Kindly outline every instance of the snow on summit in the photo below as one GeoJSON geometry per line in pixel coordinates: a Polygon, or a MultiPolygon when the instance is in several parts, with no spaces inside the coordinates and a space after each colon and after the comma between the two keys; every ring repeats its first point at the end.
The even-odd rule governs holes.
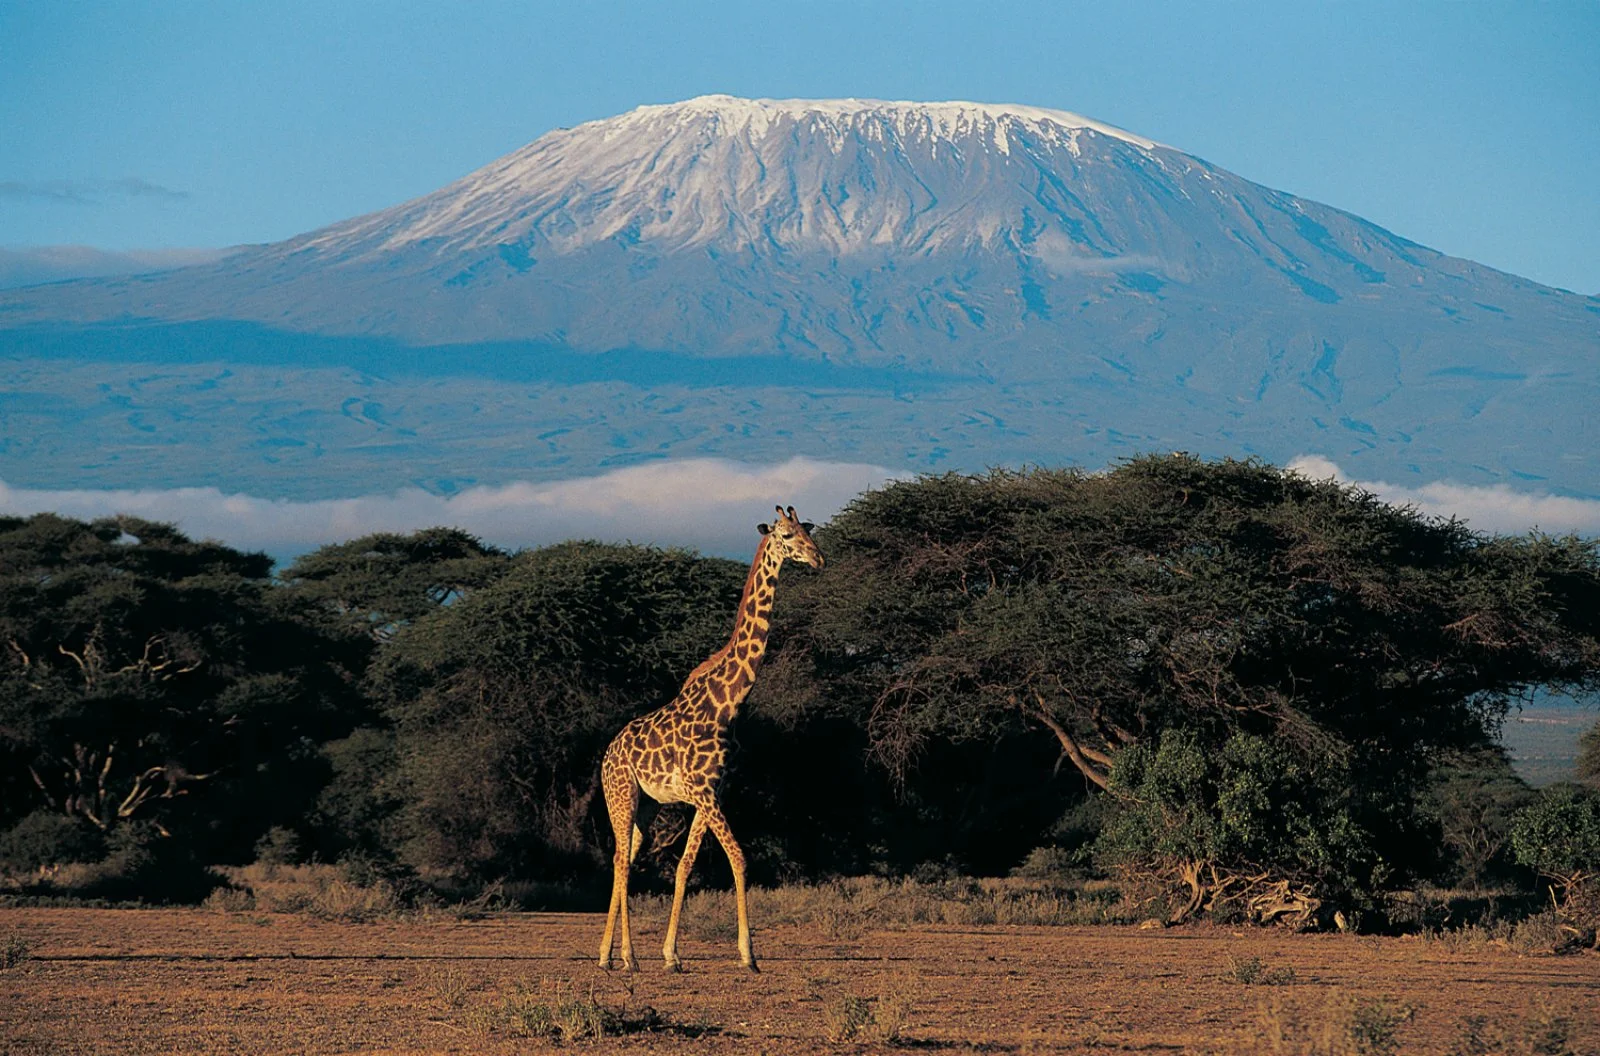
{"type": "Polygon", "coordinates": [[[872,100],[767,100],[708,95],[677,103],[642,106],[621,115],[555,131],[424,198],[313,233],[295,245],[354,255],[425,244],[457,250],[515,242],[533,253],[570,253],[611,241],[669,251],[690,248],[846,252],[873,247],[925,252],[941,248],[992,245],[1021,221],[1007,189],[1047,171],[1067,173],[1133,151],[1153,160],[1170,152],[1149,140],[1066,111],[964,102],[891,102],[872,100]]]}
{"type": "Polygon", "coordinates": [[[960,101],[920,102],[847,99],[817,100],[748,99],[717,94],[698,97],[678,103],[642,106],[619,117],[591,123],[621,128],[664,120],[668,122],[710,117],[725,123],[729,129],[764,136],[774,124],[812,120],[841,132],[876,123],[894,128],[909,136],[921,133],[951,138],[976,132],[991,134],[1001,151],[1009,150],[1006,126],[1029,125],[1047,134],[1050,127],[1061,130],[1086,129],[1152,150],[1160,144],[1071,112],[1009,104],[986,104],[960,101]]]}

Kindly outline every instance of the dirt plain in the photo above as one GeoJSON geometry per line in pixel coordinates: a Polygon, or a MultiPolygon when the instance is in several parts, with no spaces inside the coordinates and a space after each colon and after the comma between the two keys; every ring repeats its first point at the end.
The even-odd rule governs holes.
{"type": "Polygon", "coordinates": [[[1467,950],[1422,940],[1194,927],[1144,930],[1109,927],[913,927],[835,939],[810,926],[757,930],[758,975],[739,968],[729,942],[684,941],[685,973],[667,974],[658,960],[659,935],[647,929],[635,938],[644,957],[638,974],[600,972],[592,960],[603,917],[583,914],[498,914],[475,920],[389,920],[354,925],[285,914],[221,913],[198,909],[0,909],[0,936],[20,937],[32,946],[25,961],[0,973],[0,1053],[60,1056],[81,1054],[520,1053],[556,1048],[556,1043],[487,1027],[484,1014],[517,988],[584,995],[610,1008],[657,1010],[660,1022],[651,1030],[560,1046],[566,1051],[688,1053],[939,1052],[1245,1052],[1264,1004],[1277,1002],[1313,1015],[1336,993],[1348,1000],[1382,998],[1415,1011],[1399,1029],[1399,1052],[1448,1052],[1464,1015],[1521,1016],[1545,1006],[1571,1015],[1575,1052],[1600,1051],[1600,955],[1532,956],[1485,944],[1467,950]],[[828,1011],[852,995],[874,1000],[899,993],[911,1001],[899,1041],[829,1042],[828,1011]],[[1295,975],[1287,986],[1243,985],[1231,968],[1248,957],[1295,975]]]}

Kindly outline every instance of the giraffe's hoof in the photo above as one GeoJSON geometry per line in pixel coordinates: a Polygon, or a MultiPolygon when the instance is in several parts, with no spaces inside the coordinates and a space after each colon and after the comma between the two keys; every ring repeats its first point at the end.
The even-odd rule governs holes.
{"type": "Polygon", "coordinates": [[[760,970],[756,962],[752,959],[743,963],[743,966],[753,974],[759,974],[760,970]]]}
{"type": "Polygon", "coordinates": [[[681,960],[675,958],[665,962],[665,970],[670,973],[681,974],[684,970],[681,960]]]}

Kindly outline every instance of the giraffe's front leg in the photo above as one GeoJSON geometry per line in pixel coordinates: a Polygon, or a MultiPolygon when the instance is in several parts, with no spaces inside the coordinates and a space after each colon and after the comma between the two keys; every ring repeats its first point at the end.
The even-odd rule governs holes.
{"type": "Polygon", "coordinates": [[[697,810],[690,827],[685,849],[676,870],[674,897],[665,938],[663,953],[666,968],[670,971],[682,971],[682,965],[677,953],[677,937],[687,880],[691,871],[706,828],[706,817],[703,810],[697,810]]]}

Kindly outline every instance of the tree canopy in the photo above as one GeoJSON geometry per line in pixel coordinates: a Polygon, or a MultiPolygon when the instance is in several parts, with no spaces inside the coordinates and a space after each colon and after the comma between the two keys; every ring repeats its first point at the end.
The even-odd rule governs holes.
{"type": "MultiPolygon", "coordinates": [[[[1171,911],[1303,920],[1373,904],[1383,890],[1423,877],[1475,882],[1514,874],[1515,826],[1530,798],[1492,737],[1509,703],[1538,686],[1590,694],[1600,687],[1600,549],[1592,539],[1486,535],[1267,465],[1176,456],[1138,458],[1099,474],[1043,469],[920,477],[863,494],[815,535],[829,567],[784,573],[765,667],[736,725],[727,811],[760,879],[940,868],[1003,873],[1036,849],[1168,894],[1171,911]]],[[[202,861],[241,861],[265,835],[274,854],[400,862],[437,881],[583,880],[604,870],[606,829],[594,796],[600,752],[623,722],[662,704],[730,631],[744,565],[676,550],[572,542],[508,555],[454,529],[374,535],[304,555],[273,580],[269,560],[128,517],[86,523],[44,515],[0,520],[0,860],[7,871],[181,844],[202,861]]]]}
{"type": "Polygon", "coordinates": [[[365,708],[354,687],[366,652],[304,619],[291,596],[272,588],[269,558],[187,538],[169,526],[123,517],[85,523],[47,515],[0,520],[0,724],[6,821],[14,822],[34,810],[58,815],[109,839],[122,827],[138,823],[160,834],[177,829],[221,858],[246,856],[264,827],[301,817],[323,776],[315,745],[348,729],[365,708]]]}
{"type": "Polygon", "coordinates": [[[1161,732],[1181,729],[1214,768],[1244,744],[1272,746],[1255,753],[1261,766],[1294,769],[1328,795],[1311,811],[1329,825],[1346,816],[1364,832],[1368,877],[1395,883],[1437,864],[1420,796],[1429,774],[1449,754],[1483,749],[1509,701],[1535,685],[1592,691],[1600,673],[1600,556],[1594,542],[1571,538],[1482,536],[1458,522],[1430,519],[1336,483],[1312,481],[1264,464],[1170,456],[1135,459],[1101,475],[1043,469],[934,477],[897,483],[858,498],[819,535],[831,573],[803,583],[782,642],[787,678],[757,689],[764,707],[825,705],[857,716],[879,761],[906,781],[943,742],[997,742],[1033,729],[1055,741],[1063,764],[1138,810],[1139,781],[1114,781],[1115,760],[1158,751],[1161,732]]]}

